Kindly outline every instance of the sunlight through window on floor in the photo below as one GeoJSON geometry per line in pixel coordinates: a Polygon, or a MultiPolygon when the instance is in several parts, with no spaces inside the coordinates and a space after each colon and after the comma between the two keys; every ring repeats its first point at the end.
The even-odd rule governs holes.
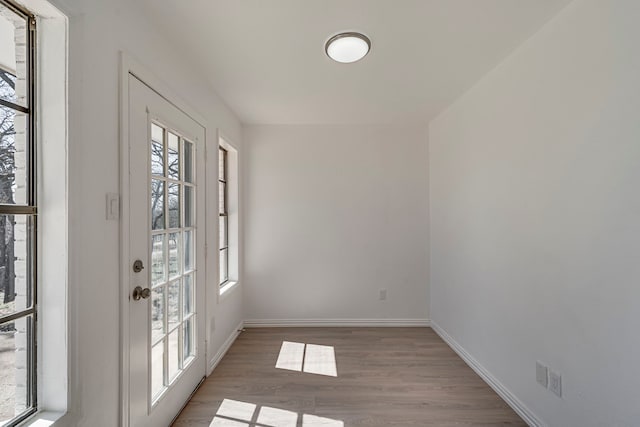
{"type": "Polygon", "coordinates": [[[241,422],[219,417],[214,417],[209,427],[249,427],[250,425],[249,423],[241,422]]]}
{"type": "Polygon", "coordinates": [[[334,347],[330,346],[283,341],[279,355],[276,364],[276,368],[329,376],[337,377],[337,370],[334,347]]]}
{"type": "Polygon", "coordinates": [[[281,349],[276,364],[276,368],[297,371],[302,371],[303,361],[304,356],[305,344],[293,342],[283,341],[281,349]]]}
{"type": "Polygon", "coordinates": [[[300,418],[302,427],[344,427],[344,422],[337,420],[309,414],[301,414],[292,411],[266,406],[262,406],[244,402],[228,399],[224,399],[212,421],[209,427],[296,427],[300,418]]]}
{"type": "Polygon", "coordinates": [[[257,421],[260,425],[261,424],[272,426],[292,427],[296,427],[297,423],[298,414],[294,412],[289,411],[270,407],[262,407],[260,410],[257,421]]]}
{"type": "Polygon", "coordinates": [[[228,399],[224,399],[218,410],[216,415],[242,420],[251,421],[254,411],[255,413],[256,405],[254,404],[228,399]]]}
{"type": "Polygon", "coordinates": [[[302,427],[344,427],[344,422],[342,421],[311,415],[307,414],[303,414],[302,423],[302,427]]]}

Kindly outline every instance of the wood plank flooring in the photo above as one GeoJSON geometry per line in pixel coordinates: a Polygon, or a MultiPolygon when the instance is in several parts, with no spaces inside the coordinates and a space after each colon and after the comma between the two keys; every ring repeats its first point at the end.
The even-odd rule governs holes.
{"type": "MultiPolygon", "coordinates": [[[[519,416],[429,328],[257,328],[247,330],[241,334],[213,373],[203,384],[174,423],[175,427],[261,426],[290,427],[426,426],[526,426],[519,416]],[[334,348],[337,377],[275,368],[283,341],[330,346],[334,348]]],[[[307,354],[316,350],[312,347],[306,347],[307,354]]]]}

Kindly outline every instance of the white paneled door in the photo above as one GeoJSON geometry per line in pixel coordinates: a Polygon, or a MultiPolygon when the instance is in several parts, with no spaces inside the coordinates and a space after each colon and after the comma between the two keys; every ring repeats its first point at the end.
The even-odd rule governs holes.
{"type": "Polygon", "coordinates": [[[204,310],[204,259],[204,151],[205,137],[203,127],[134,76],[129,75],[129,293],[129,423],[130,427],[147,426],[168,426],[205,375],[204,310]]]}

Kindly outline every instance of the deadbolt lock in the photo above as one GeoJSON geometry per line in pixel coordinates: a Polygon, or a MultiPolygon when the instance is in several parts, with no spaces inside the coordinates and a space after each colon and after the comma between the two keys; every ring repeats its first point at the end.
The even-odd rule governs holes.
{"type": "Polygon", "coordinates": [[[143,262],[141,260],[137,260],[134,262],[132,267],[134,272],[137,273],[141,272],[144,268],[143,262]]]}

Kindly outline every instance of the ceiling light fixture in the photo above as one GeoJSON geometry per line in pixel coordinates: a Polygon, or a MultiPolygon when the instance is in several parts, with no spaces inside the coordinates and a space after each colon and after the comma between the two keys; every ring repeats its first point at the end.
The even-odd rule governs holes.
{"type": "Polygon", "coordinates": [[[341,63],[352,63],[358,61],[368,54],[371,47],[371,43],[370,39],[361,33],[353,32],[345,32],[333,36],[326,42],[325,49],[326,54],[332,59],[341,63]]]}

